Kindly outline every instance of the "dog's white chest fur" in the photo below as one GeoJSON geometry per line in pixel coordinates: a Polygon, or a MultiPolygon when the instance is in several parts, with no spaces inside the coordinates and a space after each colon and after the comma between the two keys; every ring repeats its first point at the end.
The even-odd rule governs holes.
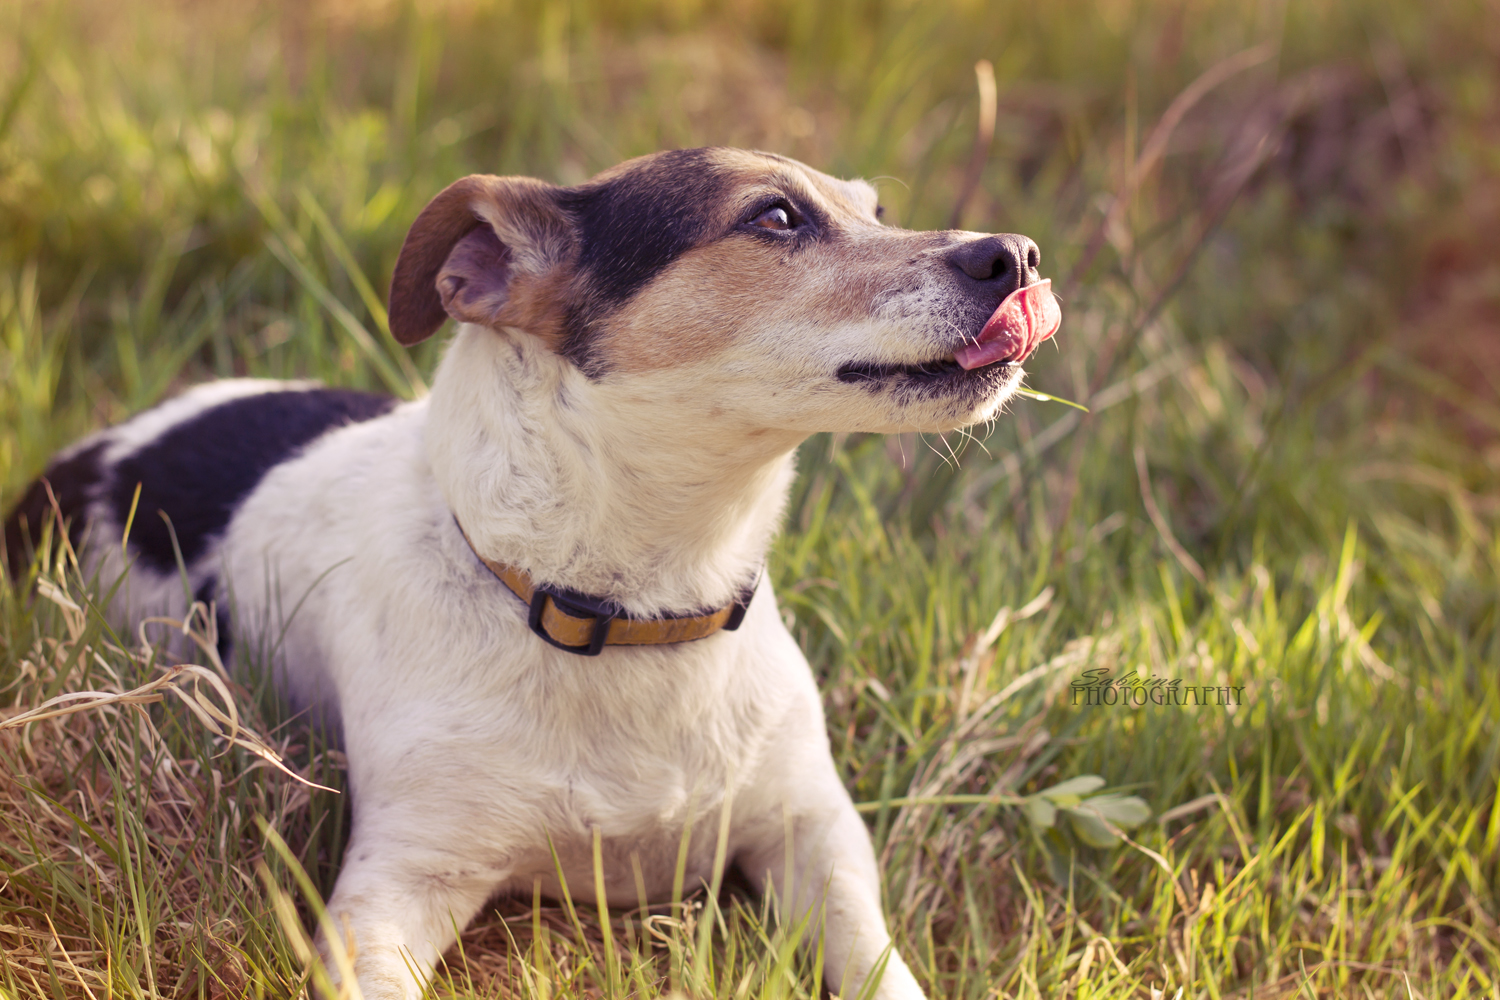
{"type": "Polygon", "coordinates": [[[677,646],[622,649],[605,658],[580,657],[530,640],[523,604],[474,556],[426,463],[428,404],[419,401],[373,421],[340,429],[270,473],[232,522],[220,553],[239,621],[257,622],[256,634],[283,637],[274,655],[279,685],[297,704],[340,724],[363,823],[377,822],[385,801],[370,801],[376,787],[404,814],[413,800],[459,788],[460,801],[446,803],[440,822],[455,844],[455,865],[476,864],[528,894],[534,879],[556,892],[554,848],[571,890],[587,899],[593,895],[592,831],[602,836],[610,896],[619,905],[637,901],[636,866],[652,899],[670,894],[684,827],[693,823],[686,876],[689,888],[710,877],[721,807],[751,815],[772,806],[782,784],[806,780],[805,761],[827,755],[820,702],[809,671],[781,622],[768,583],[759,588],[740,630],[677,646]],[[533,835],[547,830],[551,846],[533,835]]]}

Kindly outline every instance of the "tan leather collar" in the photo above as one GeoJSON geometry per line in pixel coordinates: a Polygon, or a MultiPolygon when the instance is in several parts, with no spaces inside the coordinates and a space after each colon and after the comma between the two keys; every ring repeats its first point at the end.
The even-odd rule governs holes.
{"type": "Polygon", "coordinates": [[[630,616],[612,602],[563,588],[536,584],[525,570],[486,558],[478,552],[460,524],[460,531],[478,559],[529,608],[529,627],[552,646],[581,655],[597,655],[605,645],[650,645],[683,642],[703,638],[721,630],[732,631],[739,627],[759,580],[759,575],[741,596],[723,608],[691,616],[665,615],[649,619],[630,616]]]}

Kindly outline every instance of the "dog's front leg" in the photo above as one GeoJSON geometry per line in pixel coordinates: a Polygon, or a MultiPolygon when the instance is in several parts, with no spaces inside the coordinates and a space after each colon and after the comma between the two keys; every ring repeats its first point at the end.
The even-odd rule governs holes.
{"type": "MultiPolygon", "coordinates": [[[[409,1000],[419,997],[442,953],[455,941],[455,931],[464,928],[504,880],[505,872],[478,866],[453,850],[455,827],[436,822],[424,824],[424,830],[381,828],[371,822],[361,827],[357,818],[342,870],[326,907],[350,960],[364,1000],[409,1000]]],[[[329,942],[320,934],[318,948],[336,983],[339,979],[339,962],[329,942]]]]}
{"type": "Polygon", "coordinates": [[[833,993],[851,1000],[863,990],[869,978],[883,967],[873,1000],[922,1000],[924,994],[901,956],[894,950],[882,911],[880,879],[869,832],[829,762],[825,781],[809,783],[802,791],[822,794],[787,801],[779,836],[768,823],[754,843],[736,859],[742,871],[764,892],[774,889],[783,922],[791,925],[809,916],[809,934],[822,933],[826,983],[833,993]]]}

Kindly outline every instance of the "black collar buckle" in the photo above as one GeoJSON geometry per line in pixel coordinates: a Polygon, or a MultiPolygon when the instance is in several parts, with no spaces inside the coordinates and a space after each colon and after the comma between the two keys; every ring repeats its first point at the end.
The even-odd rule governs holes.
{"type": "Polygon", "coordinates": [[[529,608],[528,625],[533,632],[549,644],[559,649],[583,656],[598,656],[606,643],[610,624],[614,619],[623,615],[623,609],[609,602],[597,600],[571,590],[540,584],[535,586],[529,608]],[[563,612],[574,617],[594,617],[594,623],[590,641],[587,645],[567,645],[552,637],[543,626],[543,616],[548,598],[563,612]]]}
{"type": "MultiPolygon", "coordinates": [[[[615,619],[629,617],[621,607],[609,601],[595,598],[569,589],[538,583],[534,588],[529,606],[528,625],[531,631],[553,647],[581,656],[599,656],[606,644],[610,625],[615,619]],[[546,631],[542,620],[549,597],[560,611],[573,618],[594,618],[590,641],[585,645],[571,645],[560,642],[546,631]]],[[[741,625],[764,572],[763,566],[751,582],[732,602],[730,612],[721,630],[735,632],[741,625]]],[[[689,615],[663,615],[664,619],[700,617],[689,615]]]]}

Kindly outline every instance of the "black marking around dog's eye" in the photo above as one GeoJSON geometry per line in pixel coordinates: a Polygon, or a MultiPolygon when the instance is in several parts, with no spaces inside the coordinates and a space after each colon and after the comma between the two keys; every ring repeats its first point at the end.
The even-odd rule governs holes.
{"type": "Polygon", "coordinates": [[[129,541],[145,564],[165,574],[177,570],[172,538],[174,532],[185,563],[190,565],[204,552],[210,540],[222,532],[241,501],[272,467],[294,456],[304,446],[334,427],[376,418],[396,405],[391,398],[348,390],[316,389],[268,392],[225,402],[183,422],[116,465],[109,497],[119,524],[127,518],[137,483],[141,483],[141,493],[129,541]],[[158,511],[164,511],[172,522],[170,531],[158,511]]]}
{"type": "Polygon", "coordinates": [[[5,557],[13,580],[25,572],[34,549],[39,544],[45,523],[54,516],[47,490],[49,484],[63,518],[69,522],[69,538],[75,546],[79,543],[85,523],[87,505],[94,497],[102,476],[99,460],[106,443],[101,441],[51,465],[27,490],[5,521],[4,528],[5,557]]]}
{"type": "Polygon", "coordinates": [[[708,150],[692,149],[664,153],[652,160],[649,170],[625,173],[610,180],[565,191],[560,196],[561,205],[576,219],[580,238],[579,268],[591,275],[593,292],[607,303],[625,301],[674,260],[703,239],[713,211],[726,185],[708,150]]]}
{"type": "Polygon", "coordinates": [[[690,149],[664,153],[652,158],[648,169],[624,173],[609,180],[560,191],[558,201],[574,220],[581,248],[577,268],[588,277],[588,295],[571,306],[565,319],[566,337],[558,351],[592,379],[605,373],[591,347],[595,320],[630,297],[686,251],[702,242],[709,235],[714,206],[719,205],[727,183],[708,149],[690,149]]]}

